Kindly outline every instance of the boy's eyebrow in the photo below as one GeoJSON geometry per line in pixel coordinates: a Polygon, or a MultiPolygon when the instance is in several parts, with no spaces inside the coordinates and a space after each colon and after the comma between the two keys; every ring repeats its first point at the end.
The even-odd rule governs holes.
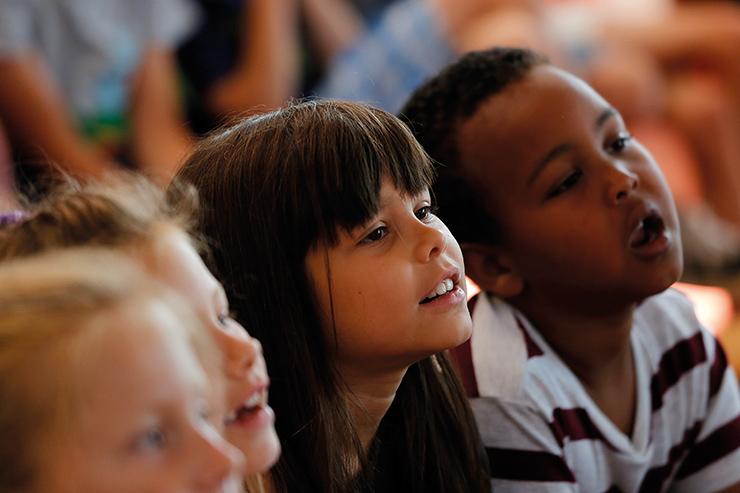
{"type": "MultiPolygon", "coordinates": [[[[552,161],[561,155],[567,152],[573,148],[573,144],[565,143],[556,147],[546,154],[536,165],[527,183],[528,188],[530,186],[545,167],[552,161]]],[[[618,114],[617,110],[613,107],[609,107],[602,112],[596,120],[594,127],[597,130],[610,118],[618,114]]]]}
{"type": "Polygon", "coordinates": [[[544,156],[536,165],[530,177],[527,182],[527,187],[531,186],[537,177],[548,164],[559,156],[569,151],[574,147],[572,143],[565,143],[555,147],[544,156]]]}

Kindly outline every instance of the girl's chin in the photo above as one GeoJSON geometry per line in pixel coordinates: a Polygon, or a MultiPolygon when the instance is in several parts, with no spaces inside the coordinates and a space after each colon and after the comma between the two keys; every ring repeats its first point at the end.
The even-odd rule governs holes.
{"type": "Polygon", "coordinates": [[[269,426],[261,430],[255,430],[250,433],[243,432],[227,434],[225,438],[233,445],[240,449],[245,456],[246,460],[246,464],[245,475],[252,475],[266,472],[276,463],[280,456],[281,450],[280,442],[273,427],[269,426]]]}

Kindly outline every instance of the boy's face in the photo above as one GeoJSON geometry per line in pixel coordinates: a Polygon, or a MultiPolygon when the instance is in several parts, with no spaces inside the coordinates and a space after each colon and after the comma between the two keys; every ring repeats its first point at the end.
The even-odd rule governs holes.
{"type": "Polygon", "coordinates": [[[526,78],[486,101],[462,127],[459,138],[460,163],[485,200],[488,212],[500,222],[503,236],[499,251],[524,284],[523,294],[532,298],[577,306],[612,307],[635,302],[665,289],[679,278],[682,268],[682,254],[676,209],[670,192],[659,168],[648,151],[630,136],[620,115],[587,84],[567,72],[545,65],[533,69],[526,78]]]}

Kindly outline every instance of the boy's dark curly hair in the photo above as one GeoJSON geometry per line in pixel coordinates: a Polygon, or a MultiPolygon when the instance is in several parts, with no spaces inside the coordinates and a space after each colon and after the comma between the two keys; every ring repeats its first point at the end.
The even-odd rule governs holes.
{"type": "Polygon", "coordinates": [[[440,207],[440,216],[461,244],[467,242],[494,244],[500,242],[500,232],[495,220],[486,211],[485,202],[468,182],[458,160],[458,135],[461,127],[489,97],[499,93],[511,84],[520,81],[533,67],[548,63],[547,57],[527,49],[515,48],[494,48],[486,51],[474,51],[464,55],[421,86],[414,92],[401,111],[399,116],[411,129],[417,139],[437,164],[438,177],[434,187],[435,197],[440,207]]]}

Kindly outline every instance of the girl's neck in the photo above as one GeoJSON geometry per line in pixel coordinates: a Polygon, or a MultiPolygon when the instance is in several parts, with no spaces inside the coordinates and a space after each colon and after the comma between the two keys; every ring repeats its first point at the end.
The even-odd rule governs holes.
{"type": "Polygon", "coordinates": [[[358,372],[343,368],[340,372],[349,390],[348,402],[355,419],[358,433],[363,449],[367,452],[378,429],[380,423],[393,402],[406,370],[400,371],[393,371],[371,374],[366,370],[358,372]]]}

